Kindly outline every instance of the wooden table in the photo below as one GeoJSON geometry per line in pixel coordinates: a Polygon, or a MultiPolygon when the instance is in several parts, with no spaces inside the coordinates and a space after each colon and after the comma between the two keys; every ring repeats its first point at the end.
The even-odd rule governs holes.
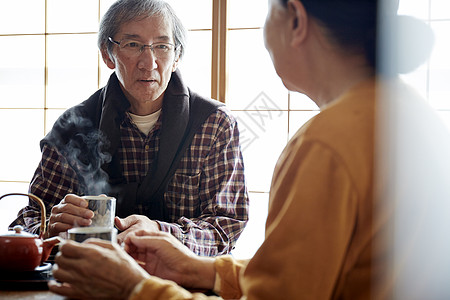
{"type": "Polygon", "coordinates": [[[3,300],[38,300],[64,300],[68,298],[61,296],[60,296],[53,293],[47,290],[27,291],[4,291],[0,290],[0,299],[3,300]]]}

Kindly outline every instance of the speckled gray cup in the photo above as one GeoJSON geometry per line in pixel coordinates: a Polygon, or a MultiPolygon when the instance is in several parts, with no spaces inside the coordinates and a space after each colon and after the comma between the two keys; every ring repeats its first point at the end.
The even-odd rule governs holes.
{"type": "Polygon", "coordinates": [[[94,212],[94,216],[92,219],[92,224],[88,227],[103,227],[114,228],[114,221],[116,206],[116,200],[114,197],[100,196],[83,196],[83,198],[88,201],[88,208],[94,212]]]}
{"type": "Polygon", "coordinates": [[[99,227],[75,227],[77,228],[72,228],[68,230],[68,237],[69,239],[80,243],[90,238],[96,238],[112,242],[117,242],[117,228],[99,227]]]}

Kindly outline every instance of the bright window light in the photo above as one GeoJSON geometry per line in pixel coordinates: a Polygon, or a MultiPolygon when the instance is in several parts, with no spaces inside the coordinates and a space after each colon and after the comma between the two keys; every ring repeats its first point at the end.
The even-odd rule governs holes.
{"type": "MultiPolygon", "coordinates": [[[[13,1],[0,1],[0,85],[0,137],[2,144],[0,151],[0,194],[11,192],[26,192],[40,157],[39,141],[50,129],[53,123],[64,110],[86,99],[96,90],[105,85],[112,71],[105,66],[99,55],[96,43],[96,35],[99,19],[115,0],[17,0],[13,1]],[[4,45],[14,45],[13,49],[4,45]]],[[[319,112],[318,107],[307,97],[298,93],[288,92],[275,72],[270,58],[264,46],[262,30],[267,11],[267,1],[253,0],[228,0],[227,80],[226,104],[238,120],[239,124],[247,181],[250,193],[250,221],[233,253],[237,258],[247,258],[252,256],[264,239],[264,227],[268,203],[268,196],[273,170],[280,154],[287,142],[303,124],[319,112]]],[[[408,82],[434,107],[450,127],[450,61],[449,57],[450,49],[450,5],[448,0],[399,0],[399,13],[413,16],[429,23],[435,33],[436,41],[431,58],[415,71],[401,76],[408,82]]],[[[212,27],[212,0],[168,0],[189,31],[186,55],[179,66],[186,82],[195,91],[206,96],[211,95],[212,27]]],[[[0,232],[5,231],[19,209],[25,202],[5,200],[0,203],[0,232]]]]}

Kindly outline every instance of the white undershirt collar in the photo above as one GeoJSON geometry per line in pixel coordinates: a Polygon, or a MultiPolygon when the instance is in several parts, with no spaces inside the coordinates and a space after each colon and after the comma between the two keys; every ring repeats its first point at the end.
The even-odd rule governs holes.
{"type": "Polygon", "coordinates": [[[158,119],[161,113],[161,109],[159,109],[159,110],[151,114],[143,116],[133,114],[133,113],[128,112],[129,115],[132,121],[140,131],[146,135],[148,135],[148,134],[154,126],[158,119]]]}

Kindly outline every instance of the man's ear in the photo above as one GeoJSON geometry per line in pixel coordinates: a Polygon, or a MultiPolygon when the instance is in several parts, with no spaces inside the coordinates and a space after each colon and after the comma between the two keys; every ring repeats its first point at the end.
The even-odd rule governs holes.
{"type": "Polygon", "coordinates": [[[292,32],[291,45],[294,46],[300,45],[305,39],[307,35],[308,31],[308,16],[306,11],[302,2],[298,0],[289,0],[288,3],[288,10],[291,24],[290,24],[292,32]]]}
{"type": "Polygon", "coordinates": [[[113,70],[115,69],[115,63],[111,57],[110,56],[108,52],[105,48],[102,48],[101,51],[102,58],[104,62],[107,66],[109,68],[113,70]]]}
{"type": "Polygon", "coordinates": [[[179,53],[173,63],[172,70],[172,72],[175,72],[177,69],[178,65],[180,61],[180,56],[179,53]]]}

